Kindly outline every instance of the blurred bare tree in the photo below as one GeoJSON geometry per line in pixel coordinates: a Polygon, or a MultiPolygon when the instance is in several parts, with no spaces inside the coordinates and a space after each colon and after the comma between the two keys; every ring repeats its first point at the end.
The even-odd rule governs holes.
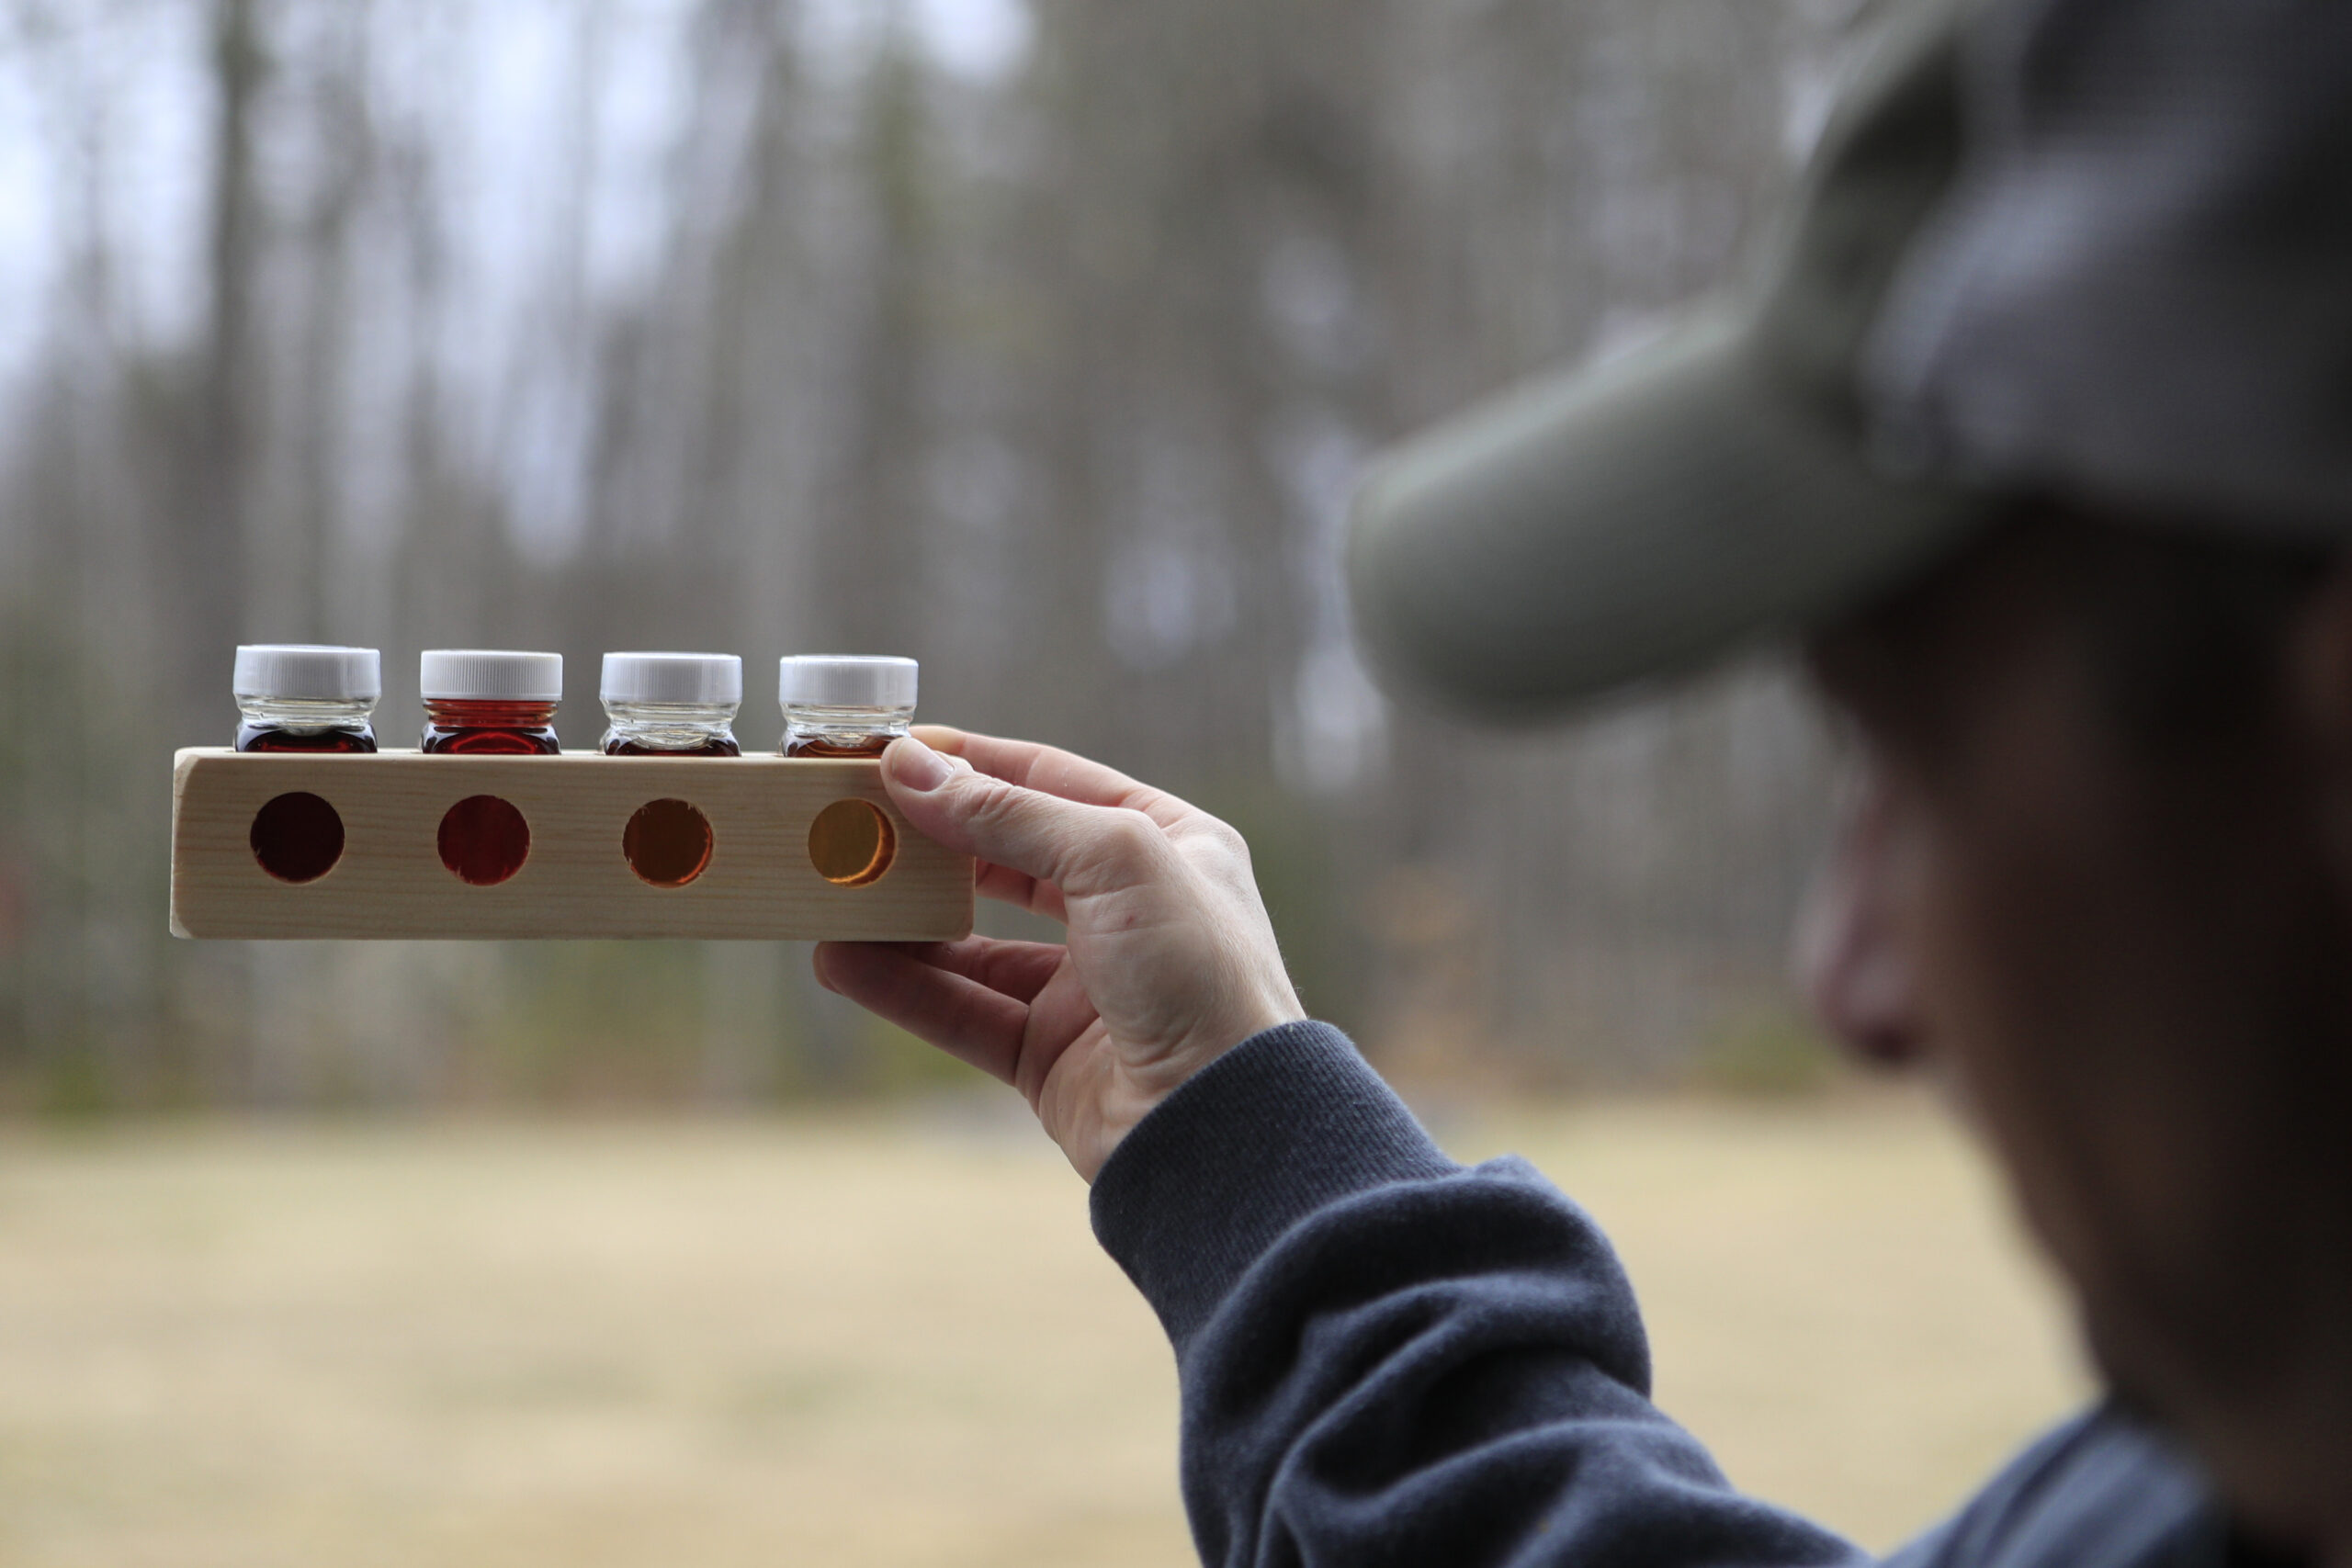
{"type": "Polygon", "coordinates": [[[1245,828],[1308,1002],[1413,1072],[1671,1073],[1781,1001],[1781,932],[1822,829],[1825,749],[1784,673],[1766,665],[1626,704],[1566,731],[1498,739],[1384,704],[1350,652],[1335,548],[1354,469],[1391,434],[1551,361],[1618,350],[1718,277],[1811,133],[1853,0],[1200,0],[1182,7],[1009,0],[14,0],[0,35],[1,394],[13,412],[0,462],[0,1100],[19,1105],[406,1103],[555,1098],[755,1100],[870,1088],[934,1070],[814,991],[799,953],[768,945],[175,944],[163,928],[168,751],[229,735],[228,655],[239,639],[336,640],[385,649],[384,738],[405,739],[418,649],[449,643],[560,647],[571,669],[566,740],[593,740],[596,655],[612,647],[731,648],[752,667],[746,740],[774,736],[760,671],[780,651],[903,650],[924,660],[926,716],[1077,746],[1201,800],[1245,828]]]}

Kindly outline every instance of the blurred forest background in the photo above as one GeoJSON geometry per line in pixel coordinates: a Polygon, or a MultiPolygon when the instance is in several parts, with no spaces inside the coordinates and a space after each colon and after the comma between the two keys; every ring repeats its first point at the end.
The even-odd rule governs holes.
{"type": "Polygon", "coordinates": [[[1548,362],[1617,351],[1718,278],[1815,132],[1858,0],[8,0],[0,9],[0,1103],[19,1108],[756,1101],[873,1091],[945,1071],[815,990],[801,950],[769,944],[191,944],[164,930],[170,750],[230,739],[230,653],[239,640],[333,640],[384,649],[383,740],[413,743],[415,653],[425,646],[555,647],[567,656],[566,745],[593,744],[603,649],[708,647],[746,656],[745,744],[774,745],[773,658],[789,650],[901,651],[922,660],[924,717],[1067,744],[1191,796],[1245,829],[1306,1001],[1404,1074],[1613,1081],[1804,1056],[1781,980],[1783,931],[1825,829],[1829,749],[1781,665],[1758,663],[1537,736],[1482,736],[1384,703],[1351,655],[1334,551],[1353,473],[1389,437],[1548,362]]]}

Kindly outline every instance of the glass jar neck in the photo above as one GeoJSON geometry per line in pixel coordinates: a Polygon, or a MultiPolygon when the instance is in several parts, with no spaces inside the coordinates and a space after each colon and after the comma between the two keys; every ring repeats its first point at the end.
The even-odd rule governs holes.
{"type": "Polygon", "coordinates": [[[241,694],[234,699],[247,727],[310,733],[336,729],[368,729],[376,703],[376,698],[328,699],[292,698],[241,694]]]}
{"type": "Polygon", "coordinates": [[[623,702],[608,699],[603,703],[610,724],[601,744],[607,753],[626,745],[658,751],[708,751],[716,745],[735,746],[730,724],[737,711],[737,704],[681,704],[623,702]]]}
{"type": "Polygon", "coordinates": [[[560,702],[549,700],[499,698],[458,698],[429,697],[423,700],[429,723],[436,728],[454,729],[472,728],[536,729],[551,728],[560,702]]]}

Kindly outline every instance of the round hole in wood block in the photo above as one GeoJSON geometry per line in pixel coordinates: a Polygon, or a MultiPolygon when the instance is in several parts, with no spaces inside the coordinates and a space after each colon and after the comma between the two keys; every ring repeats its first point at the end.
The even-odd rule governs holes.
{"type": "Polygon", "coordinates": [[[442,863],[463,882],[479,886],[498,885],[513,877],[522,867],[530,851],[530,827],[518,808],[499,796],[481,795],[464,798],[449,807],[439,823],[436,844],[442,863]]]}
{"type": "Polygon", "coordinates": [[[817,815],[809,831],[808,849],[812,864],[829,881],[841,886],[862,886],[878,880],[889,868],[895,856],[895,833],[888,818],[873,805],[862,799],[842,799],[829,806],[817,815]]]}
{"type": "Polygon", "coordinates": [[[259,865],[271,876],[290,884],[309,883],[325,875],[339,861],[346,842],[344,826],[334,807],[323,798],[307,792],[292,792],[274,796],[256,812],[249,830],[249,843],[259,865]]]}
{"type": "Polygon", "coordinates": [[[714,836],[708,821],[695,807],[683,800],[666,797],[644,804],[631,816],[623,834],[623,852],[633,871],[643,881],[659,887],[678,887],[692,882],[707,869],[713,852],[714,836]]]}

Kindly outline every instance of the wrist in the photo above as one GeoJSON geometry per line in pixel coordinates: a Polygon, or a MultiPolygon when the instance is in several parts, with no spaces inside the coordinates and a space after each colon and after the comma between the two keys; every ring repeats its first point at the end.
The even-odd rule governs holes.
{"type": "Polygon", "coordinates": [[[1286,1009],[1273,1001],[1215,1023],[1203,1025],[1147,1062],[1130,1066],[1108,1084],[1096,1103],[1093,1125],[1083,1138],[1064,1145],[1074,1168],[1090,1183],[1127,1134],[1193,1077],[1238,1047],[1274,1030],[1308,1021],[1294,998],[1286,1009]]]}
{"type": "Polygon", "coordinates": [[[1137,1076],[1154,1089],[1153,1104],[1179,1089],[1184,1083],[1235,1049],[1268,1031],[1307,1021],[1307,1015],[1293,995],[1274,996],[1261,993],[1247,999],[1238,998],[1214,1018],[1203,1020],[1154,1062],[1149,1070],[1137,1076]]]}

